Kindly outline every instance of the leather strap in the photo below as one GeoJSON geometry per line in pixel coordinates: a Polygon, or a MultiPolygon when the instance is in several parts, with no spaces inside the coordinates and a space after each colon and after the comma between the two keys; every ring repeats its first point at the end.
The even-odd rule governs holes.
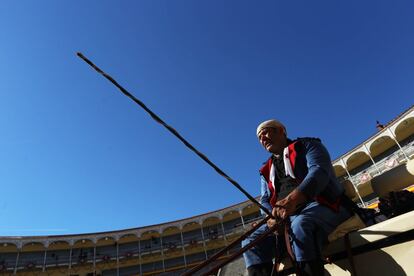
{"type": "Polygon", "coordinates": [[[284,232],[286,248],[290,259],[295,270],[297,275],[300,275],[300,270],[294,254],[292,248],[292,246],[290,240],[290,222],[288,219],[285,223],[285,230],[284,232]]]}
{"type": "Polygon", "coordinates": [[[292,262],[292,265],[295,261],[296,262],[295,256],[294,256],[292,248],[290,241],[290,234],[289,236],[290,230],[290,223],[285,223],[284,232],[285,241],[286,247],[289,257],[292,262]]]}

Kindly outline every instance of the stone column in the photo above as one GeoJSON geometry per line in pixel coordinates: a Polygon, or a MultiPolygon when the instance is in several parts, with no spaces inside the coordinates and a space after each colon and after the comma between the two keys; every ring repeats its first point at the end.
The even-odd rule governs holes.
{"type": "Polygon", "coordinates": [[[242,210],[239,210],[239,215],[240,215],[243,228],[244,229],[246,229],[245,222],[244,224],[244,219],[242,214],[242,210]]]}
{"type": "Polygon", "coordinates": [[[404,156],[407,162],[409,161],[409,159],[405,152],[403,150],[401,146],[397,140],[394,134],[390,129],[388,126],[387,129],[391,136],[394,141],[397,145],[404,156]]]}
{"type": "Polygon", "coordinates": [[[203,247],[204,249],[206,259],[207,261],[208,257],[206,247],[205,238],[204,236],[202,223],[200,223],[200,228],[202,236],[203,247]]]}
{"type": "Polygon", "coordinates": [[[141,245],[140,241],[141,237],[139,237],[138,244],[138,248],[139,262],[140,272],[140,276],[142,276],[142,266],[141,251],[141,245]]]}
{"type": "Polygon", "coordinates": [[[381,173],[376,163],[373,159],[369,150],[365,143],[363,145],[369,157],[372,162],[378,173],[378,174],[382,174],[381,173]]]}
{"type": "Polygon", "coordinates": [[[163,246],[162,233],[160,229],[160,240],[161,252],[162,262],[163,268],[163,272],[165,272],[165,263],[164,250],[163,246]]]}
{"type": "Polygon", "coordinates": [[[16,256],[15,268],[14,269],[13,275],[16,275],[17,271],[18,264],[20,252],[21,250],[21,248],[19,248],[16,256]]]}
{"type": "Polygon", "coordinates": [[[184,241],[183,236],[182,227],[180,227],[180,231],[182,246],[182,250],[184,259],[184,263],[186,269],[187,268],[187,264],[186,255],[184,241]]]}
{"type": "Polygon", "coordinates": [[[342,164],[345,169],[346,172],[348,176],[350,181],[351,181],[352,185],[353,186],[355,191],[359,198],[364,208],[365,207],[366,207],[365,203],[362,199],[362,197],[361,197],[357,188],[354,183],[353,184],[352,178],[343,159],[344,158],[339,159],[341,160],[342,164]]]}

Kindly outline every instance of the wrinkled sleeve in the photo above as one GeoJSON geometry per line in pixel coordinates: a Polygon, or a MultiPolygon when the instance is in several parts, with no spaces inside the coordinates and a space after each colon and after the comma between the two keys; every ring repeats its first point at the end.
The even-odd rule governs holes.
{"type": "MultiPolygon", "coordinates": [[[[272,208],[270,204],[270,193],[266,179],[262,176],[261,177],[261,193],[260,202],[265,208],[271,212],[272,210],[272,208]]],[[[262,209],[261,211],[262,215],[266,215],[262,209]]]]}
{"type": "Polygon", "coordinates": [[[299,186],[298,189],[310,198],[313,198],[321,193],[326,187],[330,180],[330,176],[329,175],[331,166],[331,160],[328,152],[326,148],[319,142],[314,141],[305,143],[305,153],[307,162],[308,172],[306,176],[299,186]]]}

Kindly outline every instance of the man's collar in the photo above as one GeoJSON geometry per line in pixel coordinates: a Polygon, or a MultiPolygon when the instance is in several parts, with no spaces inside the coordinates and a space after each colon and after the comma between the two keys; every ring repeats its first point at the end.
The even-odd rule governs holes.
{"type": "MultiPolygon", "coordinates": [[[[272,157],[276,159],[278,159],[282,158],[283,153],[281,154],[279,154],[275,155],[277,154],[272,154],[272,157]]],[[[295,142],[295,141],[288,138],[287,137],[286,143],[286,147],[288,146],[294,142],[295,142]]]]}

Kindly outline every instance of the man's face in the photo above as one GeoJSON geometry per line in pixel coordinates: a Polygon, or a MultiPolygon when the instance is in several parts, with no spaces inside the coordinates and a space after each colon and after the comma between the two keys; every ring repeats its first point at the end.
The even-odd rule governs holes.
{"type": "Polygon", "coordinates": [[[260,144],[268,151],[276,155],[280,155],[283,153],[283,149],[286,147],[287,141],[286,136],[283,129],[281,128],[265,128],[260,131],[258,136],[260,144]]]}

